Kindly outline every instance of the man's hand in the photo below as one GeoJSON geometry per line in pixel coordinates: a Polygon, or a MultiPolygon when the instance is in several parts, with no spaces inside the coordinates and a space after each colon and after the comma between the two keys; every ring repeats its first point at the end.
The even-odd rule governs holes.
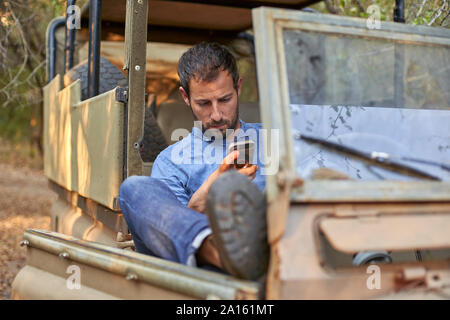
{"type": "MultiPolygon", "coordinates": [[[[193,195],[190,200],[187,207],[199,212],[204,212],[206,205],[206,201],[209,189],[213,183],[220,175],[229,170],[236,168],[235,161],[239,155],[239,151],[235,150],[227,155],[223,160],[221,164],[218,169],[211,174],[200,187],[193,195]]],[[[237,172],[247,176],[252,180],[255,178],[258,166],[247,163],[241,168],[237,169],[237,172]]]]}
{"type": "Polygon", "coordinates": [[[231,169],[237,169],[238,172],[244,175],[246,175],[252,180],[255,178],[257,169],[258,169],[257,165],[253,165],[246,162],[243,166],[236,165],[235,162],[239,155],[239,151],[235,150],[227,155],[223,160],[222,163],[217,170],[219,173],[219,175],[231,169]]]}

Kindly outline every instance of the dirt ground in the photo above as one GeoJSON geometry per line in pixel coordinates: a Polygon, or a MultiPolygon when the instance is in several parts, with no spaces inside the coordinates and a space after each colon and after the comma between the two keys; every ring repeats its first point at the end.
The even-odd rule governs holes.
{"type": "MultiPolygon", "coordinates": [[[[50,229],[50,209],[52,204],[57,198],[56,194],[49,190],[46,179],[43,174],[42,170],[35,168],[40,166],[28,161],[19,161],[12,159],[6,163],[6,159],[0,159],[0,300],[5,299],[10,299],[11,293],[11,285],[15,276],[25,262],[26,249],[19,245],[26,228],[50,229]]],[[[0,147],[0,153],[6,152],[0,147]]]]}

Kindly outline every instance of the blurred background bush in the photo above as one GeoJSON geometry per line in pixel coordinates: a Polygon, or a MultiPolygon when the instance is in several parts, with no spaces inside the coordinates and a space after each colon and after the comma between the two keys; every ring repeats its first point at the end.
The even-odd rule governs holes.
{"type": "MultiPolygon", "coordinates": [[[[48,23],[54,17],[64,15],[66,5],[66,1],[60,0],[0,0],[0,143],[2,147],[0,151],[0,161],[11,161],[28,158],[33,162],[35,158],[39,158],[42,151],[41,139],[42,135],[42,87],[46,84],[45,41],[45,34],[48,23]]],[[[405,0],[405,23],[450,28],[449,0],[405,0]]],[[[367,8],[374,3],[380,7],[381,21],[392,21],[395,0],[326,0],[311,6],[315,10],[326,13],[366,18],[368,17],[367,8]]],[[[85,1],[76,1],[81,6],[85,1]]]]}

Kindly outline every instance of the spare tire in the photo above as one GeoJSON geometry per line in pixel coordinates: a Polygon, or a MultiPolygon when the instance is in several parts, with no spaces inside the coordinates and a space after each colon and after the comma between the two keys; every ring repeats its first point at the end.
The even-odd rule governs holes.
{"type": "MultiPolygon", "coordinates": [[[[101,56],[100,59],[99,91],[99,94],[109,91],[113,89],[118,86],[127,86],[128,82],[127,79],[119,69],[108,60],[101,56]]],[[[89,98],[88,93],[88,58],[75,66],[67,72],[64,76],[64,86],[67,86],[72,83],[78,79],[82,80],[81,81],[81,99],[85,100],[89,98]]]]}
{"type": "MultiPolygon", "coordinates": [[[[145,112],[144,127],[144,135],[141,141],[139,150],[141,158],[145,162],[153,162],[159,153],[168,146],[168,145],[157,122],[152,113],[151,108],[146,108],[145,112]]],[[[100,69],[99,94],[109,91],[118,86],[122,87],[126,87],[128,83],[127,79],[118,68],[105,58],[101,56],[100,59],[100,69]]],[[[64,77],[64,85],[66,86],[79,79],[81,80],[81,99],[85,100],[89,98],[88,93],[88,58],[68,71],[64,77]]],[[[154,98],[152,101],[152,107],[154,107],[154,98]]]]}
{"type": "Polygon", "coordinates": [[[149,99],[149,105],[145,109],[144,129],[144,133],[143,137],[140,142],[140,146],[139,150],[141,158],[144,162],[153,162],[161,151],[168,147],[168,144],[159,125],[158,124],[153,114],[152,110],[156,108],[155,106],[156,102],[154,95],[150,95],[148,99],[149,99]]]}

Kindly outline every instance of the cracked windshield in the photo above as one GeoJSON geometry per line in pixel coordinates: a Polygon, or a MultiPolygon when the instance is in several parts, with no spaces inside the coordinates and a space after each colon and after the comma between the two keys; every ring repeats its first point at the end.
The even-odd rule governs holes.
{"type": "Polygon", "coordinates": [[[340,172],[352,179],[373,180],[416,180],[428,176],[433,180],[450,180],[450,47],[444,45],[406,44],[390,40],[380,40],[286,29],[283,34],[294,144],[294,149],[298,175],[309,179],[317,168],[329,168],[340,172]],[[323,141],[333,142],[338,145],[327,146],[323,141]],[[387,164],[393,164],[396,168],[386,168],[387,164]],[[360,157],[354,157],[356,151],[360,157]]]}

